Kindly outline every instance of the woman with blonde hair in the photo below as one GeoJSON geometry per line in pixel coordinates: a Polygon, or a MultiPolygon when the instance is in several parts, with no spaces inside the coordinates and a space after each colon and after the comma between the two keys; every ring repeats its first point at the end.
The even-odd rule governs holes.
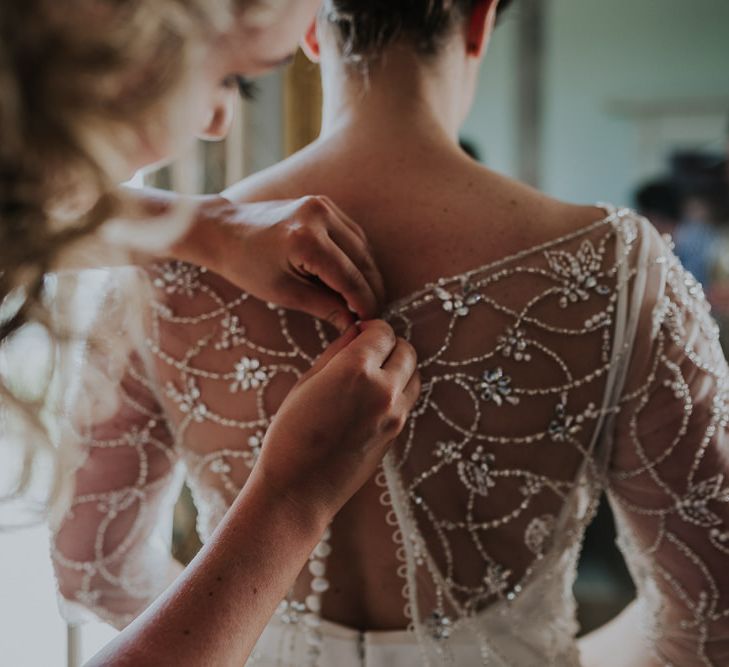
{"type": "Polygon", "coordinates": [[[418,383],[413,351],[382,322],[351,323],[374,316],[383,298],[381,280],[360,229],[327,198],[313,197],[254,207],[235,205],[220,197],[188,199],[151,192],[133,193],[116,186],[142,166],[170,158],[196,135],[217,138],[225,135],[239,84],[287,60],[320,3],[312,0],[133,0],[121,3],[110,0],[11,0],[0,5],[0,243],[3,357],[3,455],[16,445],[24,462],[16,495],[22,492],[33,472],[34,449],[54,455],[58,482],[50,494],[56,514],[63,514],[67,468],[78,466],[78,451],[68,447],[69,435],[85,428],[88,412],[65,409],[83,392],[93,408],[121,414],[131,405],[113,389],[126,349],[119,334],[133,328],[124,308],[141,302],[133,291],[104,292],[90,321],[108,323],[101,336],[85,339],[87,325],[79,322],[72,298],[53,288],[50,272],[143,263],[166,256],[196,262],[266,300],[330,320],[343,333],[301,381],[262,450],[256,479],[241,493],[206,549],[157,604],[94,660],[94,664],[241,664],[276,605],[315,546],[330,518],[370,475],[416,398],[418,383]],[[10,371],[30,325],[42,328],[62,366],[41,391],[20,390],[10,371]],[[77,382],[79,343],[82,360],[94,371],[93,387],[77,382]],[[336,415],[313,408],[335,401],[339,404],[336,415]],[[59,402],[61,414],[47,415],[59,402]]]}
{"type": "MultiPolygon", "coordinates": [[[[263,633],[249,664],[261,667],[415,667],[443,665],[498,667],[639,667],[729,664],[729,556],[728,370],[702,290],[647,221],[627,209],[562,203],[475,164],[458,146],[458,130],[468,111],[500,3],[496,0],[326,0],[305,41],[307,52],[322,65],[325,117],[320,138],[305,150],[226,194],[244,201],[264,201],[323,191],[363,224],[383,273],[390,300],[384,316],[416,349],[424,389],[383,466],[340,511],[263,633]],[[604,491],[614,509],[623,553],[637,584],[638,598],[613,622],[579,644],[573,585],[582,537],[604,491]]],[[[147,362],[125,386],[145,385],[155,399],[88,437],[84,444],[117,460],[116,481],[86,465],[78,471],[80,489],[94,489],[99,496],[78,495],[56,534],[55,561],[67,597],[102,615],[138,614],[146,603],[133,578],[153,550],[115,548],[127,537],[153,536],[149,522],[132,517],[124,525],[92,502],[113,500],[117,480],[129,479],[148,517],[170,514],[163,490],[172,483],[146,484],[133,439],[152,414],[164,415],[155,464],[165,471],[181,460],[201,511],[200,532],[207,538],[239,492],[255,480],[262,432],[275,430],[296,378],[307,370],[328,334],[315,319],[268,305],[190,264],[151,267],[152,288],[141,355],[147,362]],[[66,550],[74,535],[103,548],[66,550]]]]}

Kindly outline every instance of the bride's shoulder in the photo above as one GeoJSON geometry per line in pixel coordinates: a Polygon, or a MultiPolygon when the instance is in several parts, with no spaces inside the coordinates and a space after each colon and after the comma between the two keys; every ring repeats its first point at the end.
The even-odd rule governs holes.
{"type": "Polygon", "coordinates": [[[661,235],[649,221],[633,209],[602,202],[589,205],[572,204],[545,198],[535,203],[535,211],[542,211],[534,215],[538,229],[534,232],[537,237],[544,236],[544,242],[550,239],[577,236],[591,231],[598,236],[610,234],[620,241],[623,248],[649,247],[652,253],[663,254],[671,249],[671,241],[661,235]]]}
{"type": "Polygon", "coordinates": [[[311,148],[307,148],[272,166],[262,170],[246,178],[230,187],[221,194],[233,202],[251,202],[274,201],[285,199],[293,199],[311,194],[307,192],[308,182],[316,165],[309,157],[311,148]]]}
{"type": "Polygon", "coordinates": [[[525,183],[494,171],[480,165],[469,165],[468,178],[463,180],[472,181],[477,185],[470,189],[470,195],[466,199],[476,211],[482,211],[485,203],[489,211],[489,225],[502,224],[519,235],[521,241],[537,245],[577,233],[607,216],[607,207],[597,204],[579,204],[564,201],[549,195],[525,183]]]}

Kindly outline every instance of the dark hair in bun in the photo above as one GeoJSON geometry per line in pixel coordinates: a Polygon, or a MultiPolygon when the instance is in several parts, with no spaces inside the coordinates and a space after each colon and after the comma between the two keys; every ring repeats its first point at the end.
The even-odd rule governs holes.
{"type": "MultiPolygon", "coordinates": [[[[437,54],[443,41],[458,22],[468,17],[477,0],[326,0],[324,7],[324,18],[334,27],[343,57],[348,61],[356,63],[370,60],[400,38],[410,40],[419,52],[425,56],[437,54]]],[[[501,0],[498,12],[503,12],[512,0],[501,0]]]]}

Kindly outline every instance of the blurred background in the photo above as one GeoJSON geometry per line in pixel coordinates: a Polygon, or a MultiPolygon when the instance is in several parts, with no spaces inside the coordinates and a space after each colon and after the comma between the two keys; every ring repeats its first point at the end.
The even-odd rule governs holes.
{"type": "MultiPolygon", "coordinates": [[[[462,132],[464,147],[489,167],[532,184],[554,196],[580,203],[608,202],[636,207],[675,242],[678,255],[705,286],[725,339],[729,341],[729,41],[729,1],[721,0],[516,0],[496,33],[488,54],[475,107],[462,132]]],[[[260,82],[258,100],[242,106],[229,140],[218,144],[200,144],[173,165],[155,173],[138,176],[138,182],[188,192],[215,192],[279,160],[317,137],[320,99],[317,69],[300,57],[292,67],[260,82]]],[[[46,529],[35,527],[0,534],[0,656],[7,667],[75,667],[115,634],[112,629],[96,623],[68,629],[57,614],[46,529]]],[[[587,536],[576,588],[583,630],[589,630],[614,615],[632,598],[632,584],[614,544],[612,518],[604,503],[587,536]]],[[[194,528],[194,510],[185,494],[177,507],[174,547],[180,560],[188,561],[199,547],[194,528]]]]}

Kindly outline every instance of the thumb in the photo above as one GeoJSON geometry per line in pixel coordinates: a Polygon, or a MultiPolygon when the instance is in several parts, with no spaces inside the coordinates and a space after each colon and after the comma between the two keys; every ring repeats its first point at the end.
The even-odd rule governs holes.
{"type": "Polygon", "coordinates": [[[325,351],[320,355],[308,371],[304,375],[301,379],[303,381],[315,375],[325,368],[334,357],[335,357],[356,339],[359,335],[360,331],[357,325],[351,325],[340,337],[327,347],[325,351]]]}

